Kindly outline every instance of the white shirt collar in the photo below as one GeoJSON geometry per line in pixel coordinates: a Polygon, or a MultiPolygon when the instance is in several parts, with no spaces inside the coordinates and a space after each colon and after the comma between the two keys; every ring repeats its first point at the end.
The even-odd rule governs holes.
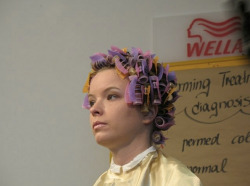
{"type": "Polygon", "coordinates": [[[113,161],[113,159],[111,160],[110,169],[113,173],[121,173],[121,171],[126,172],[130,170],[140,163],[147,155],[148,154],[151,152],[157,151],[156,150],[154,146],[152,146],[150,147],[146,150],[139,154],[130,162],[122,166],[118,165],[116,165],[113,161]]]}

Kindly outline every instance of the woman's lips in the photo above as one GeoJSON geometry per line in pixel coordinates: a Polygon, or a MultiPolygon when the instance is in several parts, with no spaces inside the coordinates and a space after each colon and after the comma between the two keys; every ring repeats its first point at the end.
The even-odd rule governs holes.
{"type": "Polygon", "coordinates": [[[97,129],[102,127],[106,125],[106,123],[98,121],[97,121],[93,123],[93,129],[97,129]]]}

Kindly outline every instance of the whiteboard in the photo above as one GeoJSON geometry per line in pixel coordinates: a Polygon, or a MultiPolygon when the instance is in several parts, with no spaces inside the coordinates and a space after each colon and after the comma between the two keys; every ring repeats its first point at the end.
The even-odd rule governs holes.
{"type": "Polygon", "coordinates": [[[170,63],[170,69],[175,71],[177,76],[178,82],[177,88],[181,96],[176,103],[176,125],[164,134],[168,139],[163,149],[164,153],[172,156],[180,160],[199,177],[204,185],[222,185],[233,186],[237,185],[246,186],[250,184],[250,125],[250,63],[245,57],[230,57],[196,61],[170,63]]]}

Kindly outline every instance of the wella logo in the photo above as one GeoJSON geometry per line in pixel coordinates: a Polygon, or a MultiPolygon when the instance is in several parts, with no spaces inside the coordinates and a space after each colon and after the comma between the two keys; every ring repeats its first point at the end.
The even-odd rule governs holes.
{"type": "Polygon", "coordinates": [[[241,17],[234,17],[222,22],[214,22],[201,18],[194,19],[187,30],[190,43],[187,43],[187,57],[213,56],[238,54],[242,53],[242,42],[241,38],[237,34],[239,30],[241,30],[241,17]]]}

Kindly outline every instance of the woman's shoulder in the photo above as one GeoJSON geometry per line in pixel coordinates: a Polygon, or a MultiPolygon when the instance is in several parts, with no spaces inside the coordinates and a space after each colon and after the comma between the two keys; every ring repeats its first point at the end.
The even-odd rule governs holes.
{"type": "Polygon", "coordinates": [[[173,182],[173,185],[183,185],[187,186],[189,185],[196,186],[200,186],[201,184],[200,179],[192,172],[187,167],[187,166],[182,163],[182,162],[171,156],[166,155],[160,151],[158,149],[158,158],[155,159],[154,165],[152,165],[157,173],[157,174],[161,174],[164,175],[165,179],[168,182],[173,182]]]}
{"type": "Polygon", "coordinates": [[[182,167],[187,168],[187,166],[185,165],[179,160],[169,155],[167,155],[160,150],[157,150],[158,156],[158,160],[159,160],[161,164],[167,165],[167,167],[174,168],[182,167]]]}

